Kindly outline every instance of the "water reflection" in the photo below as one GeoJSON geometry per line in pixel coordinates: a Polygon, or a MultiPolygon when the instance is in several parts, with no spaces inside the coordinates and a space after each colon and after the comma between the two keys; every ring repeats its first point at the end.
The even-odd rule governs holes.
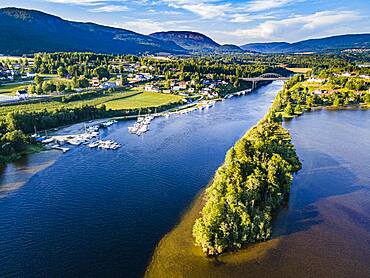
{"type": "MultiPolygon", "coordinates": [[[[67,154],[59,156],[52,165],[34,175],[20,188],[0,200],[0,276],[55,277],[141,277],[154,248],[162,236],[171,229],[199,191],[209,182],[218,166],[223,162],[226,151],[253,125],[266,113],[282,83],[276,82],[260,89],[257,93],[219,103],[208,111],[197,112],[182,116],[176,116],[169,119],[155,119],[151,125],[151,131],[141,138],[128,134],[127,128],[132,122],[121,122],[103,132],[102,139],[111,139],[121,144],[122,148],[116,151],[91,150],[84,146],[73,148],[67,154]]],[[[10,165],[8,169],[9,177],[2,177],[2,188],[13,179],[22,179],[22,171],[13,171],[12,168],[20,170],[23,166],[10,165]]],[[[25,165],[44,165],[37,156],[32,156],[25,165]]],[[[80,124],[67,129],[72,133],[82,129],[80,124]]]]}

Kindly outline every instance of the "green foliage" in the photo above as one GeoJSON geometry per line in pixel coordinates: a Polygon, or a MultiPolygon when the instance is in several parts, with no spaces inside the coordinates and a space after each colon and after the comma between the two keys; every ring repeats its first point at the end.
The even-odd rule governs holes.
{"type": "Polygon", "coordinates": [[[95,68],[93,72],[93,75],[99,78],[100,79],[105,78],[109,78],[110,76],[110,75],[107,69],[106,68],[101,66],[102,67],[95,68]]]}
{"type": "Polygon", "coordinates": [[[275,111],[269,111],[272,112],[255,127],[248,131],[244,137],[239,141],[235,145],[227,154],[224,165],[218,169],[211,186],[206,190],[206,197],[207,201],[201,213],[201,217],[196,220],[193,229],[193,234],[195,241],[207,255],[217,255],[227,250],[240,248],[250,242],[261,241],[269,239],[271,235],[271,223],[273,210],[277,208],[287,199],[292,181],[292,172],[298,171],[301,165],[297,156],[288,131],[282,128],[281,124],[276,122],[272,117],[275,111]]]}

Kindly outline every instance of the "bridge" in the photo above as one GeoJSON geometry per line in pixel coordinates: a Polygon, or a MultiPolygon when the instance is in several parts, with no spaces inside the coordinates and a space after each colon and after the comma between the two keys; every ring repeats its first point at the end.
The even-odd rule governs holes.
{"type": "Polygon", "coordinates": [[[289,78],[290,77],[285,77],[279,74],[275,73],[266,73],[257,77],[249,78],[240,78],[240,80],[250,82],[252,82],[252,90],[256,88],[257,83],[261,81],[269,81],[284,80],[288,80],[289,78]]]}

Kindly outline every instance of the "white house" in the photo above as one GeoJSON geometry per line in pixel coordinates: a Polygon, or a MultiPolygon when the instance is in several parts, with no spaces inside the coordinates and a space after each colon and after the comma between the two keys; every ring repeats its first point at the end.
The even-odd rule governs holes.
{"type": "Polygon", "coordinates": [[[316,89],[316,90],[312,92],[312,94],[317,95],[321,95],[322,94],[322,90],[318,89],[316,89]]]}
{"type": "Polygon", "coordinates": [[[107,82],[109,81],[105,82],[99,86],[99,87],[103,89],[116,88],[117,86],[118,85],[114,82],[107,82]]]}
{"type": "Polygon", "coordinates": [[[311,78],[307,80],[308,82],[317,83],[321,83],[325,81],[325,79],[313,78],[311,78]]]}
{"type": "Polygon", "coordinates": [[[91,82],[93,87],[98,87],[100,84],[99,78],[95,77],[93,77],[91,82]]]}
{"type": "Polygon", "coordinates": [[[17,96],[19,100],[24,100],[28,99],[29,96],[26,90],[18,90],[16,94],[16,96],[17,96]]]}
{"type": "Polygon", "coordinates": [[[34,73],[33,73],[27,72],[26,75],[27,78],[33,78],[37,75],[34,73]]]}
{"type": "Polygon", "coordinates": [[[157,86],[151,85],[147,85],[144,87],[144,91],[149,92],[158,92],[156,93],[160,92],[160,90],[157,86]]]}

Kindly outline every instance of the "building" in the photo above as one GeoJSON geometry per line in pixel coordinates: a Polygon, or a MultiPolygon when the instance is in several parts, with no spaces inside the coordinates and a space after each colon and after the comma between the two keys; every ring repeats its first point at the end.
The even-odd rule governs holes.
{"type": "Polygon", "coordinates": [[[33,78],[37,75],[34,73],[33,73],[27,72],[26,75],[27,78],[33,78]]]}
{"type": "Polygon", "coordinates": [[[98,87],[100,84],[99,78],[95,77],[93,77],[91,83],[93,87],[98,87]]]}
{"type": "Polygon", "coordinates": [[[187,83],[184,81],[180,82],[179,82],[178,86],[180,89],[181,90],[186,90],[187,86],[187,83]]]}
{"type": "Polygon", "coordinates": [[[311,78],[307,80],[308,82],[317,83],[321,83],[325,81],[325,79],[313,78],[311,78]]]}
{"type": "Polygon", "coordinates": [[[27,91],[25,90],[18,90],[16,94],[16,96],[17,96],[19,100],[24,100],[28,99],[29,96],[27,91]]]}
{"type": "Polygon", "coordinates": [[[144,87],[144,91],[149,92],[156,92],[156,93],[160,92],[160,91],[159,87],[152,85],[147,85],[144,87]]]}
{"type": "Polygon", "coordinates": [[[324,92],[322,90],[318,89],[317,89],[311,93],[314,95],[320,95],[324,92]]]}
{"type": "Polygon", "coordinates": [[[101,89],[105,89],[116,88],[117,86],[118,85],[114,82],[110,82],[108,81],[103,83],[99,86],[101,89]]]}

